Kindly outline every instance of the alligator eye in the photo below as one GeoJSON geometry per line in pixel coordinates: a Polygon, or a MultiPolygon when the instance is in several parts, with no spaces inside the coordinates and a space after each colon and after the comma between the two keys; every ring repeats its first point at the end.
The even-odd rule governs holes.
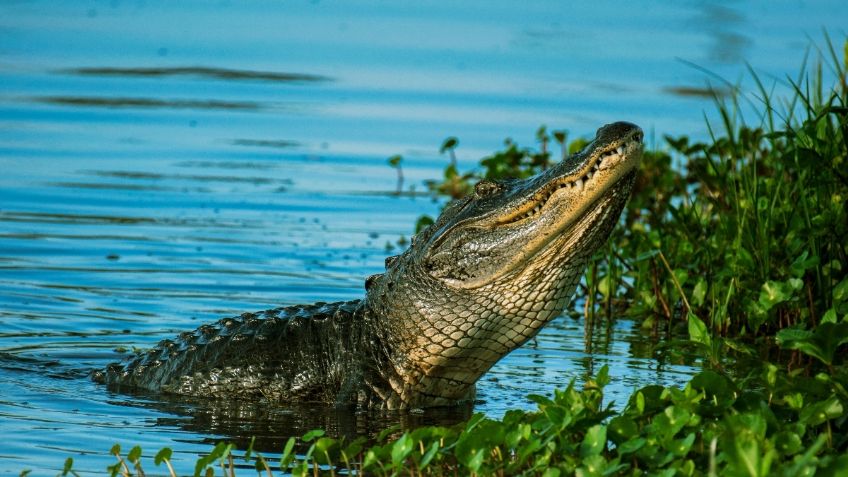
{"type": "Polygon", "coordinates": [[[475,194],[479,197],[485,197],[493,194],[499,192],[502,188],[502,186],[496,182],[491,180],[484,179],[475,184],[475,194]]]}

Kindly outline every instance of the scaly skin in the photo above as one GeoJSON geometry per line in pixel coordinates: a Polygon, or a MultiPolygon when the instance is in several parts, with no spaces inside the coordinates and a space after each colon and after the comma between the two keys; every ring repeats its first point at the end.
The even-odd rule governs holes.
{"type": "Polygon", "coordinates": [[[534,177],[523,180],[481,181],[472,195],[449,204],[434,224],[414,238],[411,247],[400,256],[387,258],[385,274],[368,277],[365,300],[282,308],[220,321],[181,335],[176,341],[166,340],[149,352],[95,374],[94,379],[115,388],[225,398],[265,398],[274,402],[313,401],[369,408],[399,409],[451,405],[473,399],[476,381],[501,358],[527,341],[567,306],[589,258],[606,241],[629,196],[641,156],[642,131],[635,125],[619,122],[599,128],[596,139],[582,151],[534,177]]]}

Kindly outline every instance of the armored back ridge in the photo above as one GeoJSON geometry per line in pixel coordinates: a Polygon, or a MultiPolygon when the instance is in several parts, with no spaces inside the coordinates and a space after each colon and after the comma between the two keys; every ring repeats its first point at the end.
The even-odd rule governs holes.
{"type": "Polygon", "coordinates": [[[311,401],[392,409],[450,405],[473,399],[475,383],[495,362],[537,334],[541,327],[560,314],[567,305],[590,257],[607,239],[629,196],[642,153],[642,132],[636,125],[620,122],[599,128],[595,140],[581,151],[536,176],[522,180],[480,181],[471,195],[448,205],[435,223],[414,238],[411,247],[401,255],[387,258],[385,273],[367,278],[365,300],[284,308],[222,320],[162,342],[152,350],[123,364],[114,364],[94,375],[95,379],[117,389],[138,388],[150,391],[232,398],[260,396],[276,402],[311,401]]]}

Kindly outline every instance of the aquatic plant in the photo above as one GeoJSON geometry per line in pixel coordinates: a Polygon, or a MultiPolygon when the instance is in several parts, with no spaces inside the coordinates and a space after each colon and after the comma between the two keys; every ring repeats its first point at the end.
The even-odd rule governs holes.
{"type": "MultiPolygon", "coordinates": [[[[580,390],[573,384],[549,397],[529,396],[537,405],[536,411],[510,411],[501,419],[492,419],[480,414],[454,427],[424,427],[404,432],[390,427],[369,444],[362,437],[351,442],[326,436],[323,430],[310,431],[299,439],[290,438],[280,454],[264,456],[249,448],[237,458],[233,444],[220,443],[194,463],[194,476],[235,475],[237,464],[248,465],[261,475],[291,474],[296,476],[350,474],[389,476],[402,475],[529,475],[550,476],[569,475],[592,476],[627,475],[735,475],[754,476],[841,475],[848,466],[848,373],[843,366],[835,374],[788,372],[774,365],[767,365],[740,380],[710,369],[697,374],[683,389],[650,385],[635,391],[620,412],[604,401],[604,387],[611,379],[605,366],[580,390]]],[[[117,462],[107,470],[112,475],[144,475],[141,448],[135,447],[123,458],[118,445],[111,450],[117,462]]],[[[166,447],[151,458],[157,466],[165,464],[170,475],[177,475],[171,463],[171,452],[166,447]]],[[[73,460],[69,460],[62,475],[73,474],[73,460]]]]}
{"type": "MultiPolygon", "coordinates": [[[[634,194],[607,248],[595,254],[579,297],[585,304],[586,326],[594,326],[597,315],[610,319],[624,314],[643,319],[645,326],[658,330],[662,323],[670,334],[676,322],[686,323],[692,316],[704,323],[713,335],[754,341],[790,327],[808,327],[845,320],[848,315],[848,172],[848,94],[845,85],[846,68],[828,41],[828,59],[797,78],[784,81],[792,93],[788,99],[776,100],[754,70],[750,73],[758,89],[751,99],[734,86],[732,96],[714,95],[721,124],[707,123],[710,142],[696,142],[685,136],[664,138],[667,147],[646,151],[634,194]],[[754,126],[743,120],[741,101],[753,101],[760,112],[754,126]],[[824,67],[828,67],[836,81],[832,86],[824,84],[824,67]]],[[[507,139],[504,149],[480,160],[480,168],[463,174],[450,165],[442,181],[428,183],[434,194],[451,198],[466,194],[477,180],[532,176],[548,166],[551,154],[547,147],[550,137],[543,126],[537,133],[540,149],[524,148],[507,139]]],[[[580,150],[587,141],[578,139],[566,144],[566,134],[560,130],[553,135],[565,153],[580,150]]],[[[423,216],[415,228],[427,226],[432,219],[423,216]]]]}

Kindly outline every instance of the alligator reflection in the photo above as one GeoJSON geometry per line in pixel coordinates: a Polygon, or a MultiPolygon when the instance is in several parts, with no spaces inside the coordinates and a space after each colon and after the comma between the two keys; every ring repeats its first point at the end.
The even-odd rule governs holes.
{"type": "Polygon", "coordinates": [[[198,442],[212,444],[223,441],[232,442],[240,449],[246,449],[251,439],[255,438],[254,449],[263,453],[280,452],[289,437],[300,437],[312,429],[323,429],[327,436],[351,440],[361,436],[371,439],[387,428],[397,425],[400,432],[428,425],[450,426],[466,420],[472,415],[473,405],[438,408],[429,408],[420,412],[376,411],[356,412],[353,408],[301,403],[285,407],[265,401],[218,400],[174,395],[161,395],[146,393],[132,393],[133,400],[126,400],[126,393],[114,394],[109,404],[155,410],[170,415],[157,418],[154,425],[160,428],[168,427],[203,436],[198,442]]]}

